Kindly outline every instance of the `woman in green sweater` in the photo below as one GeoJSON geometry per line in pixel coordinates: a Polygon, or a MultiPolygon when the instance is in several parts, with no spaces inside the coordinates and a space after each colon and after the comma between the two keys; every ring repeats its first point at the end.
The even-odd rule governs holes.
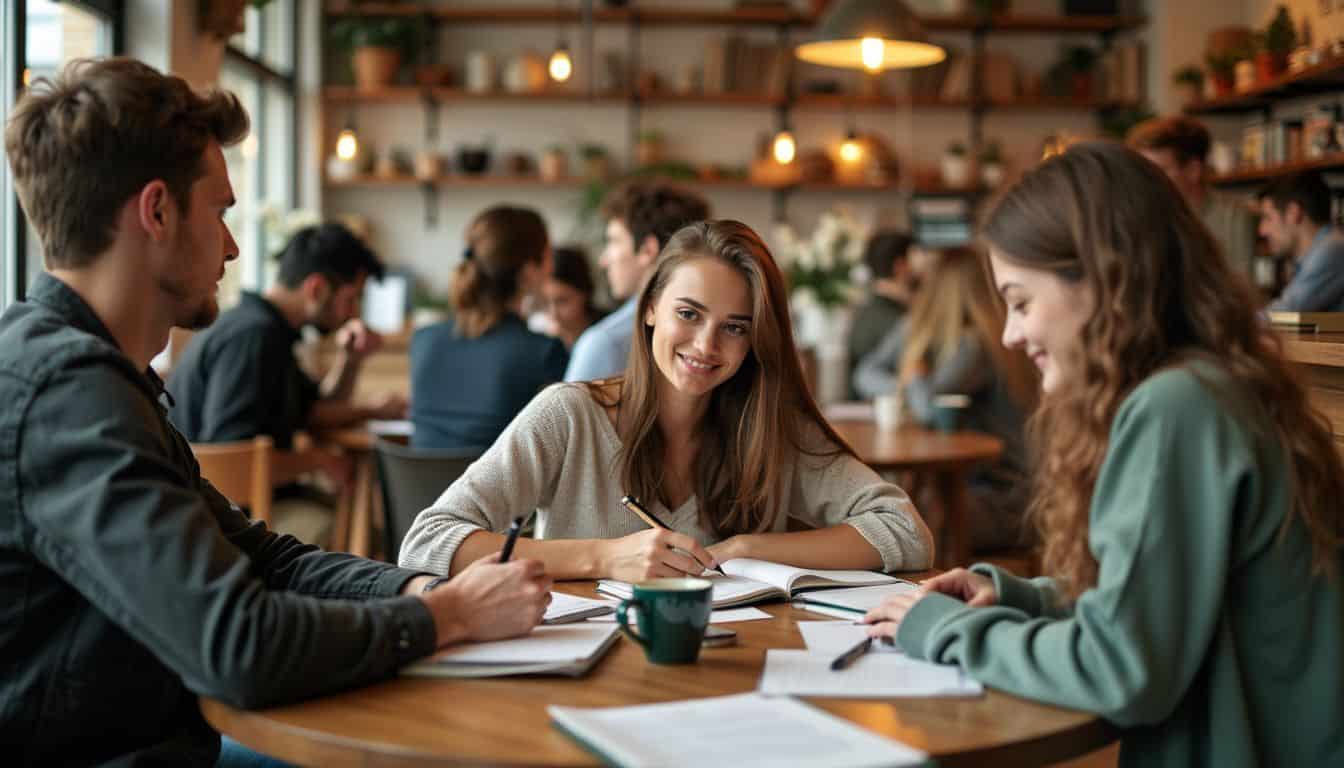
{"type": "Polygon", "coordinates": [[[985,684],[1025,697],[1098,713],[1122,729],[1121,764],[1152,766],[1344,765],[1344,596],[1341,591],[1344,473],[1329,431],[1259,320],[1249,284],[1229,267],[1211,236],[1158,168],[1119,144],[1080,144],[1031,171],[994,206],[984,228],[996,287],[1009,307],[1003,343],[1026,351],[1042,372],[1043,399],[1031,430],[1039,472],[1030,511],[1041,533],[1047,578],[1024,580],[988,565],[957,569],[926,582],[917,593],[890,600],[867,616],[871,635],[893,635],[910,656],[960,665],[985,684]]]}

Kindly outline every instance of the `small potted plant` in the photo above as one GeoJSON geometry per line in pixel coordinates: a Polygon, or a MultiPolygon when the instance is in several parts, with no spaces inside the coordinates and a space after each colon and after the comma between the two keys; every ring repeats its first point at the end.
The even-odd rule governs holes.
{"type": "Polygon", "coordinates": [[[953,142],[946,149],[941,160],[941,174],[943,184],[948,187],[965,187],[969,181],[969,164],[966,146],[959,142],[953,142]]]}
{"type": "Polygon", "coordinates": [[[1297,44],[1297,36],[1290,16],[1285,6],[1279,5],[1273,18],[1261,36],[1261,46],[1255,56],[1257,79],[1261,84],[1270,81],[1281,75],[1287,69],[1288,57],[1297,44]]]}
{"type": "Polygon", "coordinates": [[[1188,65],[1177,70],[1173,75],[1173,82],[1182,105],[1188,105],[1198,102],[1203,94],[1204,73],[1199,67],[1188,65]]]}
{"type": "Polygon", "coordinates": [[[583,174],[585,179],[592,181],[603,181],[610,175],[610,160],[606,148],[599,144],[582,144],[578,150],[583,161],[583,174]]]}
{"type": "Polygon", "coordinates": [[[1214,96],[1221,98],[1232,95],[1235,90],[1235,68],[1238,58],[1238,54],[1234,52],[1223,52],[1206,54],[1206,64],[1214,89],[1214,96]]]}
{"type": "Polygon", "coordinates": [[[665,158],[665,135],[659,130],[646,130],[640,132],[635,148],[635,162],[637,166],[648,166],[657,165],[663,162],[665,158]]]}
{"type": "Polygon", "coordinates": [[[483,175],[489,170],[491,162],[493,141],[488,138],[480,144],[463,143],[458,146],[456,154],[457,168],[460,173],[473,176],[483,175]]]}
{"type": "Polygon", "coordinates": [[[568,176],[568,153],[565,147],[559,144],[551,144],[546,147],[540,159],[539,168],[540,175],[543,180],[549,182],[561,181],[568,176]]]}
{"type": "Polygon", "coordinates": [[[979,160],[979,166],[981,181],[988,188],[996,188],[1002,183],[1005,173],[1001,145],[996,141],[990,141],[981,149],[979,160]]]}
{"type": "Polygon", "coordinates": [[[1097,55],[1093,48],[1085,46],[1069,46],[1065,52],[1065,61],[1070,74],[1070,96],[1074,102],[1086,102],[1092,100],[1094,73],[1097,55]]]}
{"type": "Polygon", "coordinates": [[[338,46],[351,51],[351,61],[356,87],[361,90],[376,90],[392,83],[407,53],[414,49],[417,29],[413,21],[404,18],[353,17],[342,19],[331,26],[331,35],[338,46]]]}

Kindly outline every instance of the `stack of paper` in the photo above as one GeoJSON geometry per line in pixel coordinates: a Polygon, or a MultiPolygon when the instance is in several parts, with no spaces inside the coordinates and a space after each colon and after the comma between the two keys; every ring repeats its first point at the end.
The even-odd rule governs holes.
{"type": "Polygon", "coordinates": [[[618,638],[618,627],[608,624],[579,622],[570,624],[538,627],[526,636],[505,640],[464,644],[451,647],[426,659],[403,668],[401,674],[411,676],[449,677],[482,677],[533,674],[580,676],[588,672],[618,638]]]}
{"type": "Polygon", "coordinates": [[[800,768],[869,768],[926,764],[927,754],[890,739],[886,739],[839,718],[795,700],[765,698],[754,693],[638,706],[593,709],[551,706],[547,709],[555,726],[607,763],[628,768],[663,766],[760,766],[785,765],[800,768]]]}

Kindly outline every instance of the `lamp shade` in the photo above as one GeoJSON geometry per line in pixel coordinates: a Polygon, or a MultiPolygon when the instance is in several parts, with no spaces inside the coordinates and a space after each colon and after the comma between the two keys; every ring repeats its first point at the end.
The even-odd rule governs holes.
{"type": "Polygon", "coordinates": [[[888,69],[916,68],[937,63],[947,58],[945,49],[930,43],[918,18],[904,3],[897,0],[837,0],[820,20],[815,41],[801,44],[795,50],[800,60],[825,66],[860,69],[876,72],[888,69]]]}

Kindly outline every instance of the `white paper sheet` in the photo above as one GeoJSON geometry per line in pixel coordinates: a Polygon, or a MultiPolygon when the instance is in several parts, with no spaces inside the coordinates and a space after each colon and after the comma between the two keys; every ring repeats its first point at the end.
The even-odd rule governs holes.
{"type": "Polygon", "coordinates": [[[608,617],[619,601],[588,598],[565,593],[552,591],[551,595],[552,601],[547,607],[543,621],[548,622],[556,622],[576,614],[605,610],[608,617]]]}
{"type": "Polygon", "coordinates": [[[926,754],[891,739],[887,739],[799,701],[785,698],[771,699],[755,694],[736,695],[649,705],[595,709],[551,706],[547,710],[556,724],[617,765],[633,768],[660,766],[731,766],[742,768],[788,765],[797,768],[869,768],[918,765],[928,759],[926,754]]]}
{"type": "Polygon", "coordinates": [[[827,604],[833,607],[851,608],[862,613],[877,607],[889,596],[911,592],[918,589],[918,585],[906,581],[884,585],[822,590],[813,591],[797,596],[794,601],[805,604],[815,602],[827,604]]]}
{"type": "MultiPolygon", "coordinates": [[[[809,652],[831,659],[847,651],[867,637],[867,626],[850,621],[799,621],[797,625],[809,652]]],[[[869,653],[901,653],[898,646],[875,640],[869,653]]]]}
{"type": "MultiPolygon", "coordinates": [[[[768,619],[772,616],[759,609],[751,607],[715,610],[711,612],[710,624],[768,619]]],[[[594,617],[587,620],[593,622],[613,622],[617,621],[613,613],[601,616],[594,617]]],[[[638,609],[633,607],[628,611],[628,617],[631,622],[637,621],[638,609]]]]}
{"type": "Polygon", "coordinates": [[[956,666],[936,665],[914,660],[899,654],[869,652],[843,670],[831,671],[831,657],[798,650],[768,650],[759,689],[765,695],[788,695],[845,698],[948,697],[981,695],[984,687],[968,677],[956,666]]]}
{"type": "Polygon", "coordinates": [[[539,626],[526,636],[505,640],[465,644],[447,649],[432,657],[437,661],[460,663],[504,664],[561,662],[587,658],[597,652],[616,628],[595,623],[579,622],[570,624],[539,626]]]}

